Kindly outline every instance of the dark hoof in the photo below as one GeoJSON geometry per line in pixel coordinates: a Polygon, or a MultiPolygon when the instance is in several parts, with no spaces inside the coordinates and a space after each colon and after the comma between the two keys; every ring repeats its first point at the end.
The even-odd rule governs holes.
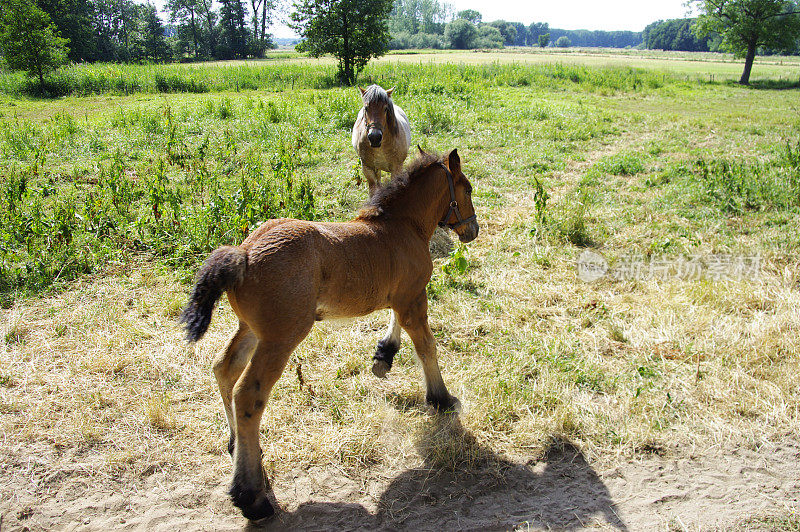
{"type": "Polygon", "coordinates": [[[373,363],[372,371],[375,376],[379,378],[386,378],[386,374],[389,372],[390,368],[389,364],[385,361],[376,359],[373,363]]]}
{"type": "Polygon", "coordinates": [[[374,375],[380,378],[384,378],[392,366],[394,357],[399,350],[399,346],[382,340],[380,340],[377,345],[375,354],[373,357],[374,362],[372,370],[374,375]]]}
{"type": "Polygon", "coordinates": [[[262,494],[260,498],[252,505],[245,507],[241,507],[241,510],[244,517],[251,521],[257,521],[265,519],[274,515],[275,509],[266,496],[262,494]]]}
{"type": "Polygon", "coordinates": [[[235,439],[233,435],[233,434],[230,435],[227,447],[228,451],[232,457],[235,449],[235,439]]]}
{"type": "Polygon", "coordinates": [[[234,483],[229,490],[229,494],[234,505],[242,509],[253,505],[260,490],[249,489],[243,488],[235,482],[234,483]]]}
{"type": "Polygon", "coordinates": [[[262,476],[261,487],[258,489],[253,488],[242,478],[235,476],[228,492],[234,505],[240,508],[244,513],[246,508],[257,506],[261,499],[265,499],[265,488],[268,486],[262,476]]]}
{"type": "Polygon", "coordinates": [[[434,407],[439,413],[444,413],[449,414],[456,413],[460,413],[462,409],[460,401],[455,396],[448,395],[448,396],[441,398],[430,396],[426,396],[427,403],[434,407]]]}

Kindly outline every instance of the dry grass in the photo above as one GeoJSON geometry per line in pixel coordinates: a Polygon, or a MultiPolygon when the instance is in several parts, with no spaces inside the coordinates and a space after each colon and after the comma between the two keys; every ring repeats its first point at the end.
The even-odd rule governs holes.
{"type": "MultiPolygon", "coordinates": [[[[450,468],[480,458],[480,445],[506,457],[537,456],[554,436],[570,439],[596,459],[622,460],[635,454],[747,442],[753,445],[797,434],[799,392],[796,381],[800,296],[783,272],[769,271],[757,282],[583,283],[575,278],[570,257],[555,257],[547,269],[540,265],[548,245],[526,246],[522,237],[507,229],[475,243],[468,253],[470,264],[463,287],[444,291],[431,303],[431,323],[437,337],[445,380],[465,406],[460,418],[468,438],[429,438],[425,455],[450,468]],[[494,260],[501,248],[521,250],[509,264],[494,260]]],[[[112,476],[201,467],[222,476],[228,466],[224,454],[227,428],[208,363],[234,329],[235,319],[225,302],[217,312],[209,336],[192,349],[184,343],[174,320],[186,290],[167,274],[142,263],[130,272],[82,281],[72,289],[44,300],[24,301],[4,313],[0,401],[5,467],[17,466],[32,449],[45,446],[103,457],[94,473],[112,476]]],[[[388,381],[377,381],[366,368],[374,344],[385,324],[382,314],[343,325],[321,324],[302,345],[276,388],[264,417],[264,461],[273,476],[313,465],[334,464],[356,476],[376,468],[398,471],[420,456],[416,437],[428,416],[420,377],[407,339],[388,381]],[[305,381],[302,390],[295,370],[300,363],[305,381]]],[[[525,215],[522,208],[494,221],[500,227],[514,227],[525,215]]],[[[786,267],[796,279],[797,265],[786,267]]]]}

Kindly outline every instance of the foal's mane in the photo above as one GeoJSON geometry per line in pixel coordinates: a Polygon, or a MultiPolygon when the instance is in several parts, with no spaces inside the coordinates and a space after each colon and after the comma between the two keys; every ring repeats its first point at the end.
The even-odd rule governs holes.
{"type": "Polygon", "coordinates": [[[418,155],[407,167],[404,171],[392,178],[390,182],[373,193],[359,211],[357,219],[367,220],[376,218],[387,212],[396,198],[402,195],[411,184],[428,170],[432,166],[444,163],[441,155],[423,152],[418,155]]]}
{"type": "Polygon", "coordinates": [[[389,116],[388,125],[392,132],[393,133],[397,133],[398,129],[394,106],[393,102],[387,92],[383,88],[376,84],[373,84],[368,87],[362,96],[362,98],[365,108],[375,103],[384,103],[388,105],[389,111],[389,116]]]}

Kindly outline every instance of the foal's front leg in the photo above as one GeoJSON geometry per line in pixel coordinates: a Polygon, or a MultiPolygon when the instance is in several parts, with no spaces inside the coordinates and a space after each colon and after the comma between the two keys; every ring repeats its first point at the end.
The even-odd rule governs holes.
{"type": "Polygon", "coordinates": [[[437,410],[442,411],[458,410],[460,405],[458,399],[449,394],[441,375],[438,363],[435,339],[428,324],[427,311],[427,297],[424,290],[411,304],[402,309],[398,309],[398,315],[402,327],[409,335],[414,345],[416,353],[422,365],[426,384],[426,401],[434,406],[437,410]]]}

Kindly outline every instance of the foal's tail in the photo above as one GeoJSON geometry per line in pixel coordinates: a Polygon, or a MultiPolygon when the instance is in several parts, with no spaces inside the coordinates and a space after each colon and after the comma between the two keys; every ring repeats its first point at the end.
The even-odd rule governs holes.
{"type": "Polygon", "coordinates": [[[244,277],[247,261],[247,256],[245,251],[237,247],[223,246],[213,251],[203,264],[196,277],[196,283],[186,307],[180,315],[179,320],[186,330],[186,337],[189,342],[194,342],[200,339],[208,329],[215,303],[221,297],[222,293],[239,285],[244,277]]]}

